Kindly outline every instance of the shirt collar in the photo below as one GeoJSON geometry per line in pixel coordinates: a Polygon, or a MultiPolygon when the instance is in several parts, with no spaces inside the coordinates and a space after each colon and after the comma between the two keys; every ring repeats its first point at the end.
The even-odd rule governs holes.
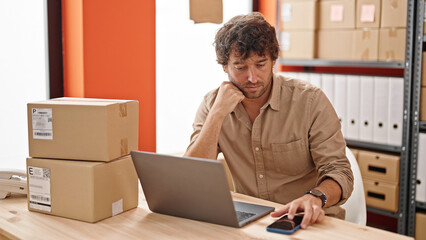
{"type": "Polygon", "coordinates": [[[273,73],[272,82],[272,87],[269,99],[268,100],[264,106],[263,105],[262,109],[268,107],[266,106],[270,105],[271,109],[278,111],[279,111],[280,107],[279,101],[280,93],[280,84],[278,84],[275,73],[274,75],[273,73]]]}

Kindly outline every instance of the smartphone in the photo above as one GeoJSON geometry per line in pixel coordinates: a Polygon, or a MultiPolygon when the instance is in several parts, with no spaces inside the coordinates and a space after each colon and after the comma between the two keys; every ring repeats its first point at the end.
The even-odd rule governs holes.
{"type": "Polygon", "coordinates": [[[272,232],[286,234],[291,234],[293,233],[300,228],[300,225],[302,221],[303,217],[303,215],[296,215],[292,220],[288,219],[287,214],[268,226],[267,227],[267,231],[272,232]]]}

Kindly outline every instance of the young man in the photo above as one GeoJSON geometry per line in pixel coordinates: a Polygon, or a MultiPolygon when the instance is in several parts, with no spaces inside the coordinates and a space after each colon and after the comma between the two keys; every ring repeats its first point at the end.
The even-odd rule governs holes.
{"type": "Polygon", "coordinates": [[[277,217],[287,213],[292,219],[296,212],[304,211],[304,217],[301,228],[322,220],[325,214],[344,218],[344,210],[338,206],[346,201],[353,189],[353,177],[349,162],[345,154],[346,144],[341,132],[340,122],[330,102],[321,90],[306,82],[273,74],[273,68],[278,56],[279,48],[274,27],[268,23],[259,12],[246,15],[234,17],[218,31],[215,41],[217,60],[230,79],[221,84],[219,88],[206,94],[199,108],[193,125],[194,131],[191,137],[191,142],[185,154],[187,156],[216,159],[219,152],[223,153],[232,174],[237,192],[284,204],[284,208],[278,210],[271,215],[277,217]]]}

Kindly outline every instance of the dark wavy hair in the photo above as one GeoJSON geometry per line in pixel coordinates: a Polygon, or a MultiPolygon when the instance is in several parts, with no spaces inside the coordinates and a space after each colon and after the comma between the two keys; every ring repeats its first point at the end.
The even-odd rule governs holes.
{"type": "Polygon", "coordinates": [[[226,23],[225,23],[223,27],[219,29],[216,35],[214,44],[218,63],[223,65],[227,65],[231,51],[235,51],[235,53],[243,59],[247,59],[250,53],[253,52],[260,56],[269,55],[274,62],[278,57],[279,47],[276,35],[275,28],[267,22],[261,13],[256,12],[245,15],[240,15],[234,17],[226,23]]]}

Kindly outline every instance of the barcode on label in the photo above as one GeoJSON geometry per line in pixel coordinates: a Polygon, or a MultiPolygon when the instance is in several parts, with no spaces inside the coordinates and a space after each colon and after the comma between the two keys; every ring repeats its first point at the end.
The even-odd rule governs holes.
{"type": "Polygon", "coordinates": [[[49,132],[44,133],[40,132],[35,132],[34,134],[38,136],[52,136],[52,133],[47,133],[49,132]]]}
{"type": "Polygon", "coordinates": [[[50,198],[48,197],[41,196],[37,195],[32,195],[30,196],[32,200],[36,200],[46,202],[50,202],[50,198]]]}
{"type": "Polygon", "coordinates": [[[50,178],[50,169],[46,168],[43,168],[43,177],[46,178],[50,178]]]}

